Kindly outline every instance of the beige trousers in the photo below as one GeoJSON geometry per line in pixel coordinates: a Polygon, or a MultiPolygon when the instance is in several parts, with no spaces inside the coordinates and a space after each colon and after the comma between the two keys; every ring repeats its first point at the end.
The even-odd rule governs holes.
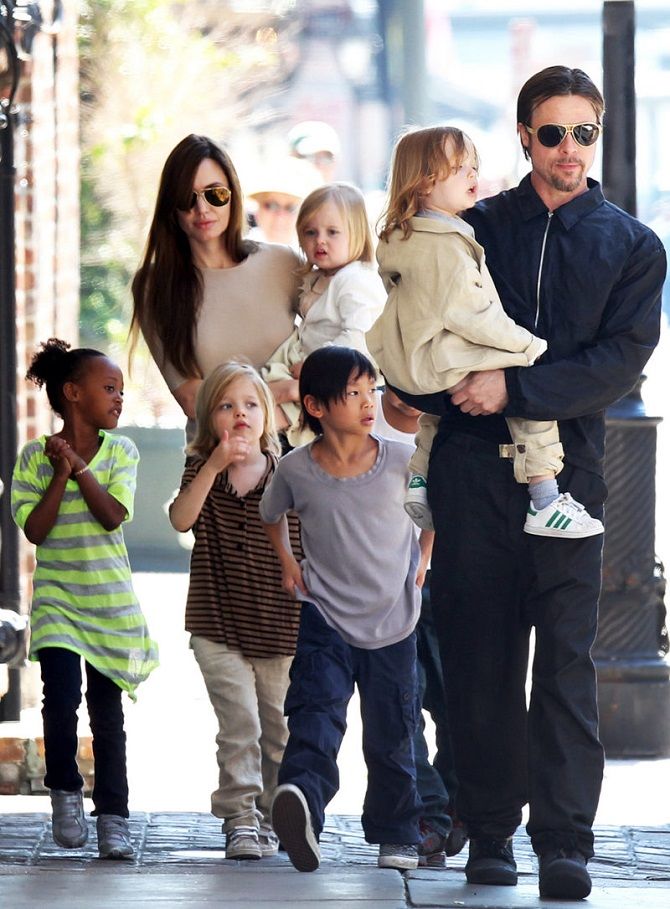
{"type": "MultiPolygon", "coordinates": [[[[554,421],[534,421],[517,418],[505,418],[514,444],[514,476],[518,483],[528,483],[530,478],[550,474],[557,475],[563,468],[563,448],[559,438],[558,424],[554,421]]],[[[419,429],[415,439],[416,449],[409,463],[411,473],[427,477],[430,452],[439,424],[439,416],[423,413],[419,419],[419,429]]]]}
{"type": "Polygon", "coordinates": [[[216,737],[219,772],[218,788],[211,795],[212,814],[225,820],[223,828],[226,833],[238,826],[259,827],[261,823],[269,825],[271,800],[277,784],[277,774],[288,736],[288,730],[283,710],[292,657],[260,658],[246,658],[240,652],[193,634],[190,644],[201,672],[219,724],[219,731],[216,737]]]}

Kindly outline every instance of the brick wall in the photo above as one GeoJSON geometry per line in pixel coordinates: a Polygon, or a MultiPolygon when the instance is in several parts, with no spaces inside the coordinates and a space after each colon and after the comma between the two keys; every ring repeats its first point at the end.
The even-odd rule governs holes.
{"type": "MultiPolygon", "coordinates": [[[[17,99],[22,121],[15,131],[16,201],[17,393],[18,447],[28,440],[57,427],[48,406],[45,393],[26,383],[24,378],[28,363],[39,342],[53,336],[63,337],[75,346],[78,341],[79,283],[79,112],[77,34],[78,0],[65,0],[60,28],[56,35],[37,33],[33,44],[31,59],[24,63],[17,99]]],[[[21,540],[21,609],[28,609],[33,564],[32,547],[21,540]]],[[[34,706],[39,696],[39,682],[34,666],[22,672],[22,706],[34,706]]],[[[48,3],[41,4],[46,19],[49,14],[48,3]]]]}

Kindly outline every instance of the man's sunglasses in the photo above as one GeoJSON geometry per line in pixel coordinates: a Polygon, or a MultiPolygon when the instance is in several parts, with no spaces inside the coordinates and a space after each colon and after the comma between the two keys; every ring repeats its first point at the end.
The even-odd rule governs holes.
{"type": "Polygon", "coordinates": [[[214,207],[223,207],[229,203],[231,196],[231,191],[228,187],[222,186],[214,186],[201,191],[192,191],[189,202],[187,206],[178,210],[189,211],[196,205],[198,197],[203,197],[208,204],[214,207]]]}
{"type": "Polygon", "coordinates": [[[541,145],[550,148],[560,145],[568,133],[572,135],[575,142],[584,147],[590,147],[598,140],[602,128],[598,124],[586,122],[575,124],[546,124],[535,129],[526,125],[527,131],[532,135],[536,134],[541,145]]]}

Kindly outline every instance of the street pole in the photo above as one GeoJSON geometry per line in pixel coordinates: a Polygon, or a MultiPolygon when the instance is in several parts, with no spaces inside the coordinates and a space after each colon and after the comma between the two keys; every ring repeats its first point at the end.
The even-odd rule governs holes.
{"type": "MultiPolygon", "coordinates": [[[[664,604],[665,578],[655,555],[655,498],[656,428],[661,418],[647,416],[640,392],[644,376],[635,389],[607,411],[606,459],[605,474],[609,492],[603,564],[603,589],[600,604],[599,632],[592,652],[597,668],[601,741],[609,757],[641,756],[650,757],[670,754],[670,664],[667,657],[666,609],[664,604]]],[[[626,0],[614,0],[603,4],[603,84],[607,108],[603,136],[603,181],[605,197],[634,216],[636,209],[635,154],[635,4],[626,0]]]]}
{"type": "MultiPolygon", "coordinates": [[[[10,490],[13,467],[17,451],[16,379],[17,368],[16,345],[15,243],[14,217],[15,213],[15,173],[13,153],[13,134],[16,117],[14,101],[19,79],[19,62],[13,34],[12,5],[6,4],[0,22],[0,56],[3,60],[2,83],[9,90],[0,97],[0,475],[5,489],[0,499],[0,607],[20,612],[19,581],[19,545],[18,530],[11,516],[10,503],[10,490]]],[[[0,720],[18,720],[20,716],[20,669],[9,669],[9,691],[0,701],[0,720]]]]}

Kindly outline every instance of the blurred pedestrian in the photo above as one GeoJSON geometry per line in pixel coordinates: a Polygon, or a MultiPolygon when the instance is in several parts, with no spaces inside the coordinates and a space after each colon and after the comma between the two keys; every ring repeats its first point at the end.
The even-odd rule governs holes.
{"type": "Polygon", "coordinates": [[[318,169],[326,183],[332,182],[336,177],[338,163],[341,152],[341,143],[335,129],[324,121],[303,121],[291,128],[287,137],[290,153],[294,156],[308,161],[318,169]]]}

